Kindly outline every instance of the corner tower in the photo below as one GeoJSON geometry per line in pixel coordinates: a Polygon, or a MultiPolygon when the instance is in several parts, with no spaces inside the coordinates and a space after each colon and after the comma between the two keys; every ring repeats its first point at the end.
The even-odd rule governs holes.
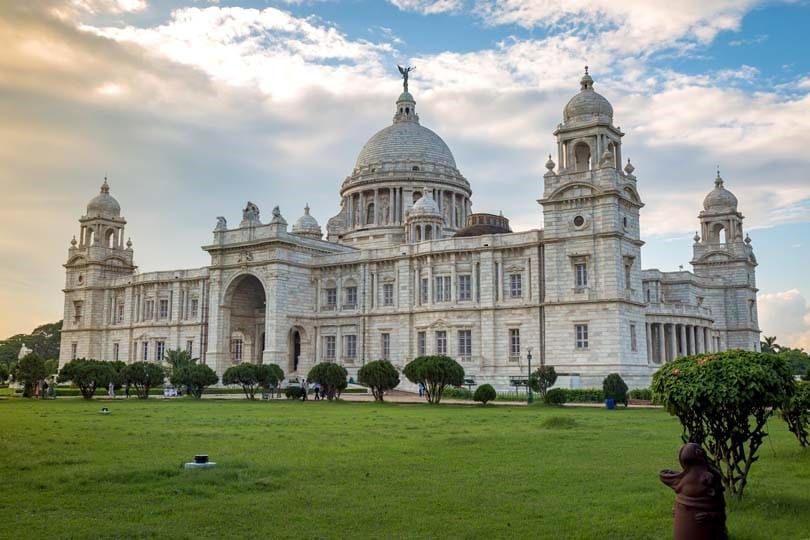
{"type": "Polygon", "coordinates": [[[642,296],[639,213],[643,205],[638,194],[634,168],[629,161],[623,171],[620,165],[623,133],[613,123],[613,109],[610,103],[593,89],[593,80],[586,67],[579,92],[564,107],[564,120],[556,129],[559,169],[549,155],[544,182],[543,198],[538,201],[543,207],[544,221],[545,264],[544,351],[546,363],[555,366],[559,372],[578,374],[583,385],[598,385],[606,373],[619,372],[626,380],[646,384],[651,370],[646,356],[645,307],[642,296]]]}
{"type": "Polygon", "coordinates": [[[757,292],[755,274],[757,263],[749,236],[743,232],[743,215],[737,210],[738,200],[725,186],[718,170],[714,183],[716,187],[704,198],[703,209],[699,215],[701,233],[695,233],[692,264],[696,275],[707,279],[707,297],[702,301],[711,309],[716,329],[721,330],[714,350],[741,349],[758,351],[760,346],[756,297],[757,292]]]}

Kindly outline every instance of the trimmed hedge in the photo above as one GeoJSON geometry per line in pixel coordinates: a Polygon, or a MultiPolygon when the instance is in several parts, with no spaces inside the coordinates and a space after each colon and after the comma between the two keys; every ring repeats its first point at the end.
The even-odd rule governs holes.
{"type": "Polygon", "coordinates": [[[636,389],[630,390],[629,395],[630,399],[652,401],[653,398],[651,389],[647,388],[636,389]]]}
{"type": "Polygon", "coordinates": [[[546,404],[553,405],[563,405],[566,401],[566,390],[559,388],[547,390],[544,400],[546,404]]]}

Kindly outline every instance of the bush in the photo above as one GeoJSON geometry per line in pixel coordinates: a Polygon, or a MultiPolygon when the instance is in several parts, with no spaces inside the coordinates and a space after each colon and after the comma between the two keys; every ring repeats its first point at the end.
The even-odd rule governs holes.
{"type": "Polygon", "coordinates": [[[548,389],[553,386],[557,379],[557,375],[553,366],[541,366],[530,376],[530,385],[533,390],[540,393],[544,401],[548,389]]]}
{"type": "Polygon", "coordinates": [[[810,382],[801,382],[796,385],[793,395],[786,399],[781,408],[781,416],[788,426],[789,431],[795,435],[802,447],[808,446],[808,431],[810,431],[810,382]]]}
{"type": "Polygon", "coordinates": [[[348,384],[347,380],[348,374],[346,369],[342,366],[338,364],[330,362],[322,362],[314,366],[308,374],[307,379],[311,382],[318,383],[326,392],[327,397],[330,401],[340,396],[340,392],[346,388],[348,384]]]}
{"type": "Polygon", "coordinates": [[[674,361],[661,368],[654,374],[651,388],[654,396],[673,415],[678,416],[683,428],[682,441],[700,444],[720,470],[724,485],[731,494],[741,498],[750,468],[757,459],[756,453],[766,435],[765,428],[768,418],[792,394],[793,383],[790,365],[776,355],[737,350],[720,353],[685,357],[674,361]]]}
{"type": "Polygon", "coordinates": [[[400,380],[398,372],[391,362],[387,360],[376,360],[368,363],[361,367],[358,373],[358,381],[359,383],[370,387],[375,400],[379,401],[383,401],[383,396],[385,392],[394,388],[399,384],[400,380]]]}
{"type": "Polygon", "coordinates": [[[564,393],[566,403],[603,403],[605,399],[604,391],[600,389],[561,389],[564,393]]]}
{"type": "Polygon", "coordinates": [[[195,399],[200,399],[206,387],[216,384],[220,380],[214,371],[209,366],[200,364],[188,364],[180,367],[173,368],[170,382],[176,386],[185,386],[188,394],[192,395],[195,399]]]}
{"type": "Polygon", "coordinates": [[[648,388],[643,388],[641,389],[634,389],[629,392],[630,399],[652,401],[652,391],[648,388]]]}
{"type": "Polygon", "coordinates": [[[24,357],[15,365],[14,376],[15,381],[23,384],[23,397],[31,397],[34,392],[34,387],[40,380],[44,380],[48,374],[43,360],[35,354],[31,353],[24,357]]]}
{"type": "Polygon", "coordinates": [[[5,363],[0,363],[0,382],[4,383],[9,377],[10,373],[8,368],[5,363]]]}
{"type": "Polygon", "coordinates": [[[544,398],[545,403],[552,405],[563,405],[566,401],[567,393],[565,389],[561,389],[552,389],[547,392],[544,398]]]}
{"type": "Polygon", "coordinates": [[[487,402],[495,400],[497,396],[495,389],[489,384],[483,384],[476,389],[473,398],[475,401],[480,402],[486,405],[487,402]]]}
{"type": "Polygon", "coordinates": [[[463,385],[464,375],[463,367],[454,360],[446,356],[422,356],[414,359],[405,366],[403,373],[414,384],[422,384],[426,391],[429,402],[435,404],[439,403],[445,389],[448,385],[459,386],[463,385]]]}
{"type": "Polygon", "coordinates": [[[467,388],[461,387],[446,387],[443,393],[442,397],[446,398],[464,400],[473,400],[473,392],[467,388]]]}
{"type": "Polygon", "coordinates": [[[256,392],[260,385],[259,374],[259,366],[251,363],[243,363],[228,368],[223,374],[222,381],[224,385],[237,385],[241,386],[247,399],[254,399],[256,392]]]}
{"type": "Polygon", "coordinates": [[[304,393],[302,388],[298,386],[288,386],[285,390],[285,397],[289,399],[301,399],[304,393]]]}
{"type": "Polygon", "coordinates": [[[65,364],[59,372],[56,382],[69,382],[78,387],[84,399],[92,399],[97,388],[104,388],[110,383],[118,379],[118,374],[114,366],[107,362],[90,359],[79,358],[65,364]]]}
{"type": "Polygon", "coordinates": [[[628,387],[619,374],[612,373],[608,375],[603,381],[603,389],[605,400],[612,399],[617,403],[623,403],[627,406],[627,395],[628,387]]]}
{"type": "Polygon", "coordinates": [[[136,362],[128,365],[123,369],[122,375],[124,383],[134,386],[139,399],[147,399],[149,395],[149,391],[151,387],[162,385],[165,379],[165,371],[160,365],[149,362],[136,362]]]}

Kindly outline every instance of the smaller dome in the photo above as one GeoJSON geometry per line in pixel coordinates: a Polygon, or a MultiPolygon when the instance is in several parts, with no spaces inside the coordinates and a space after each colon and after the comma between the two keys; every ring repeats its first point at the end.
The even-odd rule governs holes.
{"type": "Polygon", "coordinates": [[[116,199],[109,194],[109,187],[106,177],[101,187],[100,194],[93,198],[88,204],[86,214],[87,217],[95,217],[116,218],[120,217],[120,213],[121,209],[119,204],[116,199]]]}
{"type": "Polygon", "coordinates": [[[736,212],[738,201],[736,197],[731,192],[724,188],[724,183],[718,171],[715,181],[715,187],[705,198],[703,202],[704,210],[711,212],[736,212]]]}
{"type": "Polygon", "coordinates": [[[509,220],[501,214],[497,215],[484,213],[470,214],[467,218],[466,226],[455,234],[454,237],[464,237],[479,236],[489,234],[497,234],[512,233],[511,229],[509,225],[509,220]]]}
{"type": "Polygon", "coordinates": [[[300,217],[292,227],[292,233],[305,236],[310,236],[318,238],[322,238],[322,233],[321,228],[316,219],[310,215],[310,208],[307,203],[304,209],[304,215],[300,217]]]}
{"type": "Polygon", "coordinates": [[[568,101],[564,109],[564,121],[567,122],[576,120],[583,121],[589,120],[593,118],[604,117],[607,121],[612,122],[613,112],[612,106],[607,99],[593,90],[593,80],[588,73],[588,69],[586,66],[585,74],[581,80],[581,91],[568,101]]]}
{"type": "Polygon", "coordinates": [[[429,188],[423,188],[423,196],[413,205],[408,214],[408,219],[425,216],[443,218],[443,215],[436,202],[432,197],[431,192],[429,188]]]}

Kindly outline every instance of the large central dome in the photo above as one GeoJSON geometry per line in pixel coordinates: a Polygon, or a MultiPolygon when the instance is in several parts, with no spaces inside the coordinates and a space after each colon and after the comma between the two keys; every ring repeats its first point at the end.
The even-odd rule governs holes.
{"type": "Polygon", "coordinates": [[[398,122],[381,130],[371,137],[362,149],[357,159],[355,167],[359,169],[379,163],[401,162],[405,161],[438,164],[449,167],[456,168],[455,160],[448,146],[437,134],[415,122],[398,122]]]}

